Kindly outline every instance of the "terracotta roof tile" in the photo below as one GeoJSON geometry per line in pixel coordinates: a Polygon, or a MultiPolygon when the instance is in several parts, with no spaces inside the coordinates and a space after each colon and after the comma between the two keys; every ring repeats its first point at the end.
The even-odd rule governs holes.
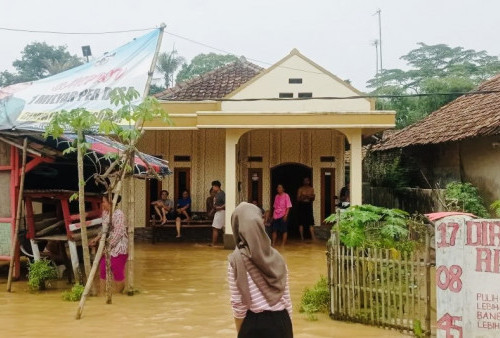
{"type": "Polygon", "coordinates": [[[253,78],[263,70],[261,67],[244,60],[239,60],[179,84],[160,93],[155,94],[155,97],[161,100],[181,101],[182,100],[203,100],[218,99],[222,98],[253,78]]]}
{"type": "MultiPolygon", "coordinates": [[[[449,103],[420,121],[401,130],[396,132],[381,143],[373,147],[373,150],[385,150],[395,148],[403,148],[409,146],[441,143],[455,141],[459,141],[468,138],[500,134],[500,92],[493,93],[464,95],[449,103]]],[[[479,91],[500,91],[500,74],[483,83],[476,89],[479,91]]]]}

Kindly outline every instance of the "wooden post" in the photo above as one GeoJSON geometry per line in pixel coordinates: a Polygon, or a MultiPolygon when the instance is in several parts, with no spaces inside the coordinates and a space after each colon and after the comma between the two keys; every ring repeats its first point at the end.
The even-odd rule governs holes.
{"type": "Polygon", "coordinates": [[[430,338],[431,334],[431,275],[430,252],[430,237],[428,233],[426,235],[426,239],[425,256],[424,260],[425,266],[425,274],[426,296],[426,300],[425,305],[426,309],[425,316],[425,335],[430,338]]]}
{"type": "Polygon", "coordinates": [[[84,306],[92,285],[96,271],[99,266],[100,260],[102,256],[104,248],[108,230],[108,225],[103,225],[103,233],[100,239],[98,249],[92,265],[92,268],[88,277],[88,280],[86,284],[80,300],[79,305],[77,309],[76,319],[81,319],[83,311],[84,306]]]}
{"type": "MultiPolygon", "coordinates": [[[[7,291],[11,292],[12,277],[14,268],[15,260],[16,248],[18,244],[18,236],[22,205],[24,186],[27,148],[27,138],[25,137],[23,142],[22,163],[21,175],[16,214],[15,227],[13,239],[13,243],[11,243],[10,257],[10,261],[8,277],[7,286],[7,291]]],[[[11,151],[15,150],[13,147],[11,151]]],[[[10,169],[14,171],[14,168],[10,169]]],[[[13,182],[10,183],[13,184],[13,182]]]]}
{"type": "MultiPolygon", "coordinates": [[[[128,250],[127,283],[127,294],[130,296],[134,295],[134,260],[135,256],[134,251],[135,221],[135,184],[134,180],[133,171],[132,172],[128,184],[129,187],[128,192],[128,250]]],[[[130,160],[130,164],[133,170],[135,164],[135,152],[132,152],[130,160]]]]}

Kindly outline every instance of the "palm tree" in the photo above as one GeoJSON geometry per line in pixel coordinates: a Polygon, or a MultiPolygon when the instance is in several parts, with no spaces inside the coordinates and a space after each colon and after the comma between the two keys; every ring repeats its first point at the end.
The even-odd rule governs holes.
{"type": "Polygon", "coordinates": [[[45,68],[48,73],[48,77],[62,72],[69,69],[73,68],[82,64],[82,63],[79,59],[75,58],[71,58],[71,59],[64,60],[52,59],[45,59],[41,60],[41,61],[45,68]]]}
{"type": "Polygon", "coordinates": [[[170,88],[173,84],[173,76],[176,71],[179,67],[179,66],[185,62],[185,58],[178,55],[177,51],[174,49],[170,52],[164,52],[159,54],[156,67],[159,72],[163,73],[165,81],[165,87],[170,88]]]}

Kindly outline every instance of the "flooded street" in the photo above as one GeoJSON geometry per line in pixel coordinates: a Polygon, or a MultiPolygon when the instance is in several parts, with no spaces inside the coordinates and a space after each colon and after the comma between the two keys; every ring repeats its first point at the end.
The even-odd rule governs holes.
{"type": "MultiPolygon", "coordinates": [[[[161,243],[154,245],[143,243],[136,243],[135,286],[141,292],[135,296],[113,295],[113,304],[105,305],[103,297],[90,297],[85,306],[83,317],[80,321],[74,320],[77,302],[64,302],[61,297],[62,289],[67,286],[65,281],[57,281],[57,288],[41,293],[29,293],[26,281],[14,282],[13,293],[6,293],[6,269],[1,269],[0,282],[0,337],[34,336],[57,337],[146,337],[235,337],[235,328],[229,301],[229,293],[226,279],[227,257],[230,251],[192,243],[161,243]]],[[[325,314],[318,314],[319,321],[309,321],[298,310],[301,295],[305,287],[314,285],[321,275],[326,275],[325,242],[318,244],[291,242],[282,252],[288,264],[294,313],[292,318],[295,337],[401,337],[402,333],[355,324],[333,321],[325,314]]]]}

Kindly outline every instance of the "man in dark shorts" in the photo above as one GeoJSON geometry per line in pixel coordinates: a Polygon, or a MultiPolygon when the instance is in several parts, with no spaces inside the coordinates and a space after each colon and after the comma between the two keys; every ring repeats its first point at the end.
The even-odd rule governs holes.
{"type": "Polygon", "coordinates": [[[314,227],[313,206],[313,202],[315,198],[314,188],[311,186],[310,179],[307,177],[303,179],[303,185],[298,189],[297,194],[297,209],[299,225],[299,229],[301,240],[304,240],[304,227],[308,227],[311,235],[312,240],[315,240],[314,227]]]}

